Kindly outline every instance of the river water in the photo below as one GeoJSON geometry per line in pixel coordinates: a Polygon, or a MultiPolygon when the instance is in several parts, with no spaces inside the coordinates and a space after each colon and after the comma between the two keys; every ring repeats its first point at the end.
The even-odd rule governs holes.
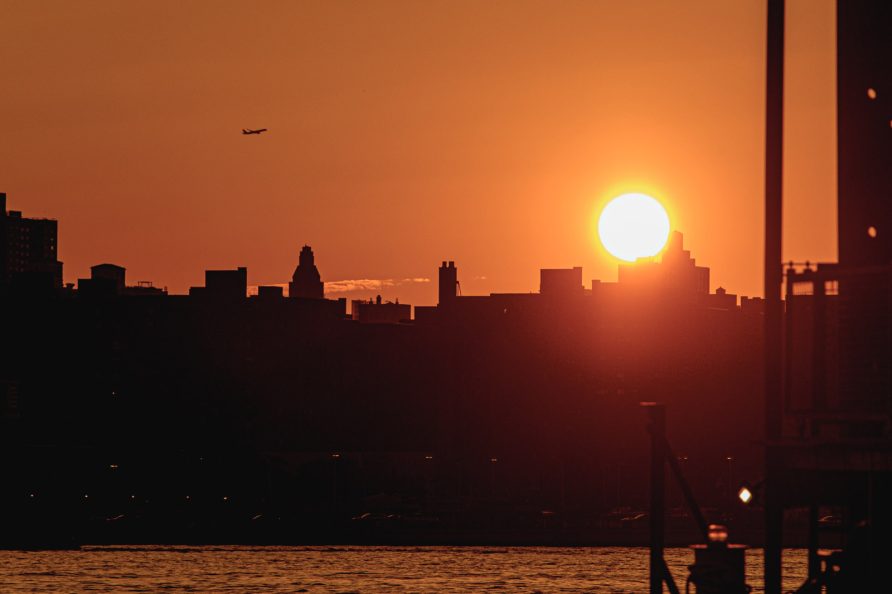
{"type": "MultiPolygon", "coordinates": [[[[25,592],[93,592],[102,593],[137,592],[328,593],[417,592],[448,593],[493,591],[534,593],[565,592],[646,593],[648,553],[647,548],[580,547],[576,548],[399,547],[347,547],[140,546],[86,547],[78,551],[0,551],[0,591],[5,594],[25,592]]],[[[806,563],[804,550],[787,550],[784,556],[785,592],[802,583],[806,563]]],[[[666,560],[682,593],[693,553],[686,549],[668,549],[666,560]]],[[[761,593],[761,550],[747,551],[748,583],[761,593]]]]}

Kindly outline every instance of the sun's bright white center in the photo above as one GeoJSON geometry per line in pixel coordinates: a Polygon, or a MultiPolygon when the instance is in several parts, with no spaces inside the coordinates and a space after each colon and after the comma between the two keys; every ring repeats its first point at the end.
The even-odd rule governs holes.
{"type": "Polygon", "coordinates": [[[638,193],[632,193],[619,196],[610,201],[599,215],[598,232],[601,243],[610,254],[619,259],[629,262],[642,258],[652,257],[659,253],[667,242],[670,230],[669,216],[663,206],[655,199],[647,195],[638,193]]]}

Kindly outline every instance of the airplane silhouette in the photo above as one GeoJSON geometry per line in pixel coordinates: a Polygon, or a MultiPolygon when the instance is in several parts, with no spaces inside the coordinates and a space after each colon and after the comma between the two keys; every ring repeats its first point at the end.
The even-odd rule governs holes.
{"type": "Polygon", "coordinates": [[[258,129],[254,130],[250,129],[242,129],[242,134],[246,135],[253,134],[260,134],[267,131],[267,130],[268,129],[264,128],[262,129],[258,129]]]}

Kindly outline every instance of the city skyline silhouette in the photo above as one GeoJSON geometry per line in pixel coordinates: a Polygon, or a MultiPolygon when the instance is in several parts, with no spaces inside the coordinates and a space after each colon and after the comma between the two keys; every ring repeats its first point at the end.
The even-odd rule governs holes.
{"type": "MultiPolygon", "coordinates": [[[[637,401],[658,393],[684,416],[671,424],[688,459],[698,461],[690,476],[714,511],[728,517],[732,477],[754,474],[758,458],[749,441],[758,421],[758,372],[762,301],[709,290],[710,269],[697,265],[676,231],[659,261],[623,265],[617,282],[583,281],[582,268],[541,269],[539,292],[470,295],[463,291],[461,263],[442,261],[437,276],[438,305],[420,306],[377,299],[352,301],[324,296],[315,251],[305,244],[297,257],[292,290],[265,286],[249,297],[246,268],[205,270],[205,283],[180,296],[128,279],[126,267],[99,263],[73,287],[61,287],[52,254],[41,248],[23,260],[33,266],[11,274],[3,286],[5,303],[23,314],[7,325],[10,339],[3,353],[6,401],[3,417],[7,446],[17,453],[4,501],[40,528],[29,539],[75,534],[91,542],[140,541],[168,538],[213,542],[315,543],[340,538],[353,541],[643,543],[644,441],[623,439],[639,424],[637,401]],[[691,419],[712,417],[731,408],[744,420],[736,429],[695,427],[691,419]],[[734,473],[714,484],[715,468],[725,468],[728,455],[736,459],[734,473]],[[42,338],[51,333],[78,338],[46,348],[42,338]],[[64,458],[65,471],[48,476],[38,469],[54,467],[64,458]],[[671,311],[673,322],[658,321],[671,311]],[[720,389],[727,398],[709,398],[720,389]]],[[[680,516],[672,539],[687,540],[691,534],[680,516]]],[[[17,221],[40,221],[18,216],[2,219],[4,234],[17,221]]]]}
{"type": "MultiPolygon", "coordinates": [[[[287,564],[338,551],[336,590],[369,591],[373,565],[401,584],[415,579],[399,555],[422,553],[432,566],[474,556],[485,588],[634,590],[737,594],[761,587],[765,594],[861,593],[886,590],[892,539],[892,386],[892,4],[883,0],[779,0],[717,4],[708,0],[499,4],[386,1],[372,4],[157,0],[20,3],[8,1],[0,25],[0,72],[12,84],[0,99],[6,141],[0,147],[0,552],[0,579],[24,590],[79,588],[88,580],[110,591],[124,579],[143,590],[158,580],[122,567],[144,553],[151,573],[179,571],[162,553],[222,559],[218,572],[268,588],[335,589],[327,573],[300,579],[266,560],[242,575],[240,569],[276,546],[287,564]],[[505,554],[542,548],[568,556],[546,573],[511,575],[505,554]],[[631,555],[596,578],[580,555],[609,559],[621,548],[631,555]],[[678,565],[682,546],[694,563],[678,565]]],[[[212,577],[207,568],[198,580],[175,576],[168,586],[195,590],[212,577]]],[[[441,592],[435,570],[408,589],[441,592]]]]}
{"type": "MultiPolygon", "coordinates": [[[[199,4],[131,3],[113,8],[100,2],[73,9],[64,3],[9,6],[0,28],[3,51],[22,59],[5,60],[6,78],[17,81],[17,91],[0,98],[7,140],[0,149],[2,187],[30,216],[51,216],[66,221],[65,241],[58,247],[71,281],[88,276],[91,265],[114,260],[136,276],[180,294],[201,282],[201,270],[247,266],[257,285],[287,283],[294,248],[306,242],[326,255],[327,280],[376,280],[430,278],[430,264],[448,256],[465,264],[465,288],[473,293],[535,291],[539,268],[581,265],[592,278],[615,281],[616,263],[598,246],[596,214],[605,201],[623,192],[642,191],[660,199],[698,257],[714,267],[716,285],[738,294],[761,296],[758,260],[740,255],[760,253],[764,6],[758,2],[722,6],[696,1],[681,7],[642,1],[550,7],[522,2],[505,19],[498,8],[468,4],[423,8],[397,2],[346,11],[339,7],[274,4],[262,12],[235,3],[228,12],[199,4]],[[251,123],[274,132],[245,138],[239,131],[251,123]]],[[[833,2],[790,3],[788,113],[788,232],[784,260],[835,260],[833,2]]],[[[413,283],[407,301],[435,304],[432,284],[413,283]]]]}

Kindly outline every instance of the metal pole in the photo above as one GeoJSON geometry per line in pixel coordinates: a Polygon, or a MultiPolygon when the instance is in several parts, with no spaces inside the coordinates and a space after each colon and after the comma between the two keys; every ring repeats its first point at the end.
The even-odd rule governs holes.
{"type": "Polygon", "coordinates": [[[819,514],[818,505],[813,503],[809,507],[808,558],[808,578],[816,578],[820,572],[820,560],[818,555],[819,539],[819,514]]]}
{"type": "Polygon", "coordinates": [[[765,258],[764,262],[765,330],[766,427],[768,439],[779,439],[782,409],[781,404],[781,357],[782,307],[781,296],[782,274],[782,183],[784,28],[784,0],[768,0],[768,62],[767,67],[765,204],[765,258]]]}
{"type": "MultiPolygon", "coordinates": [[[[814,280],[813,287],[814,310],[813,315],[813,408],[818,411],[825,412],[827,408],[827,372],[825,360],[827,345],[826,294],[826,288],[824,279],[814,280]]],[[[810,437],[814,436],[816,428],[812,427],[810,437]]]]}
{"type": "Polygon", "coordinates": [[[779,439],[781,434],[782,394],[781,350],[782,346],[782,303],[780,297],[782,278],[782,207],[784,35],[785,0],[768,0],[767,28],[765,172],[765,240],[764,265],[765,329],[764,333],[765,379],[766,471],[766,498],[765,521],[766,534],[764,575],[766,594],[781,594],[782,500],[776,490],[780,471],[771,444],[779,439]]]}
{"type": "Polygon", "coordinates": [[[665,471],[666,449],[665,426],[665,409],[662,404],[654,403],[641,403],[647,412],[649,421],[648,428],[651,438],[651,482],[650,505],[650,561],[649,590],[650,594],[662,594],[662,584],[666,570],[663,557],[665,544],[664,540],[665,506],[665,471]]]}

